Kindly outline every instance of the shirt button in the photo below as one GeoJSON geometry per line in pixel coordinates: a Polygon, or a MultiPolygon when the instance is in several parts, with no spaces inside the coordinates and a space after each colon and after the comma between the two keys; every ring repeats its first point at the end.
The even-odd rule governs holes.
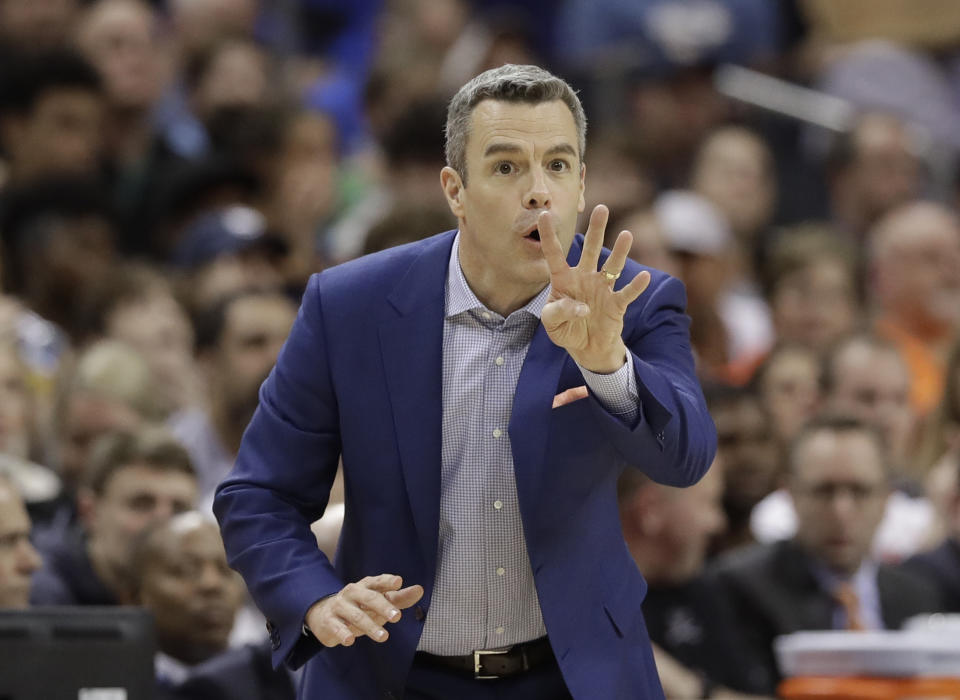
{"type": "Polygon", "coordinates": [[[495,362],[497,366],[502,366],[504,363],[504,357],[500,356],[496,358],[495,362]]]}
{"type": "Polygon", "coordinates": [[[494,438],[500,438],[502,434],[502,432],[499,428],[495,428],[492,433],[494,438]]]}
{"type": "Polygon", "coordinates": [[[497,627],[495,631],[497,635],[501,635],[503,634],[505,630],[504,627],[500,626],[501,627],[497,627]]]}
{"type": "Polygon", "coordinates": [[[500,500],[495,500],[493,504],[493,507],[498,510],[502,509],[503,505],[502,501],[500,500]]]}
{"type": "Polygon", "coordinates": [[[490,320],[492,315],[488,312],[484,311],[483,313],[482,311],[482,318],[485,320],[490,320]]]}
{"type": "Polygon", "coordinates": [[[498,567],[496,571],[497,575],[502,577],[505,573],[505,569],[502,567],[498,567]]]}

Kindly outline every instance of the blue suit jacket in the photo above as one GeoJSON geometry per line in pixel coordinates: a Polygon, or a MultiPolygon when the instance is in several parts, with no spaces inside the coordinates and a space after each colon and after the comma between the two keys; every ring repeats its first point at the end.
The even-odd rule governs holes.
{"type": "MultiPolygon", "coordinates": [[[[432,597],[438,547],[441,461],[442,343],[446,273],[454,232],[356,260],[312,276],[291,334],[261,392],[259,407],[245,435],[235,467],[218,489],[215,506],[231,564],[242,573],[254,598],[270,622],[275,663],[306,664],[300,697],[347,700],[401,696],[432,597]],[[351,647],[326,649],[300,632],[309,605],[353,580],[391,572],[425,588],[423,600],[390,629],[390,640],[380,645],[362,637],[351,647]],[[318,551],[309,523],[322,515],[341,455],[345,481],[345,519],[335,563],[318,551]]],[[[694,372],[682,284],[654,269],[649,287],[627,310],[623,338],[633,354],[642,414],[632,429],[607,413],[593,396],[552,409],[555,394],[585,382],[567,352],[552,343],[540,325],[531,343],[518,381],[509,428],[524,532],[546,629],[566,682],[574,698],[630,698],[663,697],[640,610],[646,585],[625,547],[620,528],[614,485],[624,465],[641,469],[658,482],[688,486],[704,474],[714,456],[716,435],[694,372]]],[[[645,268],[629,261],[618,287],[645,268]]],[[[583,237],[576,237],[567,260],[578,261],[583,237]]]]}

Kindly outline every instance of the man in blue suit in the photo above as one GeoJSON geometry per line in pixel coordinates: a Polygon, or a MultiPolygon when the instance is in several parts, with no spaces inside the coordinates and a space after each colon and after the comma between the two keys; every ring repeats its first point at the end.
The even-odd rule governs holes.
{"type": "Polygon", "coordinates": [[[305,665],[300,697],[312,699],[424,698],[611,699],[663,698],[640,608],[646,586],[624,545],[618,518],[615,483],[622,468],[638,468],[660,483],[689,486],[707,470],[717,441],[694,371],[682,285],[667,275],[626,260],[632,237],[623,231],[610,252],[602,248],[607,208],[594,209],[585,237],[573,235],[578,212],[583,211],[585,119],[579,100],[568,84],[537,67],[508,65],[483,73],[461,88],[448,107],[447,162],[440,181],[460,229],[353,261],[311,277],[295,326],[269,378],[231,474],[219,487],[215,503],[229,557],[268,619],[276,664],[305,665]],[[341,457],[345,484],[345,517],[338,554],[332,564],[317,548],[309,527],[324,508],[341,457]]]}

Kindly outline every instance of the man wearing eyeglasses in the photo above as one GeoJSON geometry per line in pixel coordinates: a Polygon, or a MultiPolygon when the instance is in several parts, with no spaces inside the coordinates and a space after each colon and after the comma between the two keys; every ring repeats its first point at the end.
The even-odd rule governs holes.
{"type": "Polygon", "coordinates": [[[814,419],[799,435],[788,454],[787,488],[797,512],[797,530],[793,539],[734,552],[717,564],[716,573],[724,591],[728,594],[755,656],[766,660],[771,693],[780,678],[773,651],[774,637],[802,630],[841,630],[898,629],[909,616],[940,609],[937,592],[923,580],[870,559],[870,549],[890,492],[890,477],[880,436],[871,427],[855,418],[829,415],[814,419]]]}

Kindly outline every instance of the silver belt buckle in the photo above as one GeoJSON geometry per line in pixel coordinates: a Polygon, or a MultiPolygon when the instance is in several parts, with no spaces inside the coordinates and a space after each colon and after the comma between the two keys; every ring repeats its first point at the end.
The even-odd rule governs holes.
{"type": "Polygon", "coordinates": [[[493,650],[477,650],[473,652],[474,664],[474,678],[479,680],[494,679],[499,679],[501,676],[493,675],[481,675],[481,657],[489,655],[497,655],[509,653],[510,649],[493,650]]]}

